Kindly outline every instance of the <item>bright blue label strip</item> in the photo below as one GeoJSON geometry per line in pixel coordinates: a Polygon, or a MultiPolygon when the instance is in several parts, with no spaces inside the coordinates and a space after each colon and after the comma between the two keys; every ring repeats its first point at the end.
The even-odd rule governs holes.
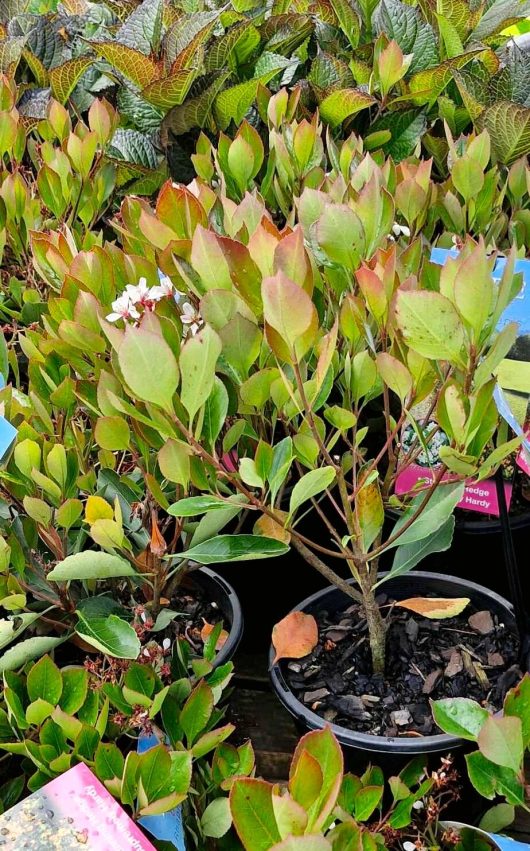
{"type": "MultiPolygon", "coordinates": [[[[182,813],[182,806],[179,806],[168,812],[161,815],[146,816],[138,820],[139,824],[147,830],[157,839],[171,842],[178,851],[186,851],[182,813]]],[[[138,740],[137,749],[138,753],[144,753],[161,742],[155,734],[150,735],[141,735],[138,740]]]]}

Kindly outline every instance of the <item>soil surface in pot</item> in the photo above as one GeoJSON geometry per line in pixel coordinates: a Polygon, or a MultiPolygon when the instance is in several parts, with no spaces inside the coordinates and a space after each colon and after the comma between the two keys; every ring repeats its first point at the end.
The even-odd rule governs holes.
{"type": "Polygon", "coordinates": [[[179,614],[169,624],[167,628],[158,634],[161,640],[167,637],[173,641],[178,638],[185,638],[196,652],[202,653],[203,645],[211,630],[219,621],[223,621],[223,630],[217,645],[219,651],[228,637],[231,624],[227,623],[217,603],[209,598],[203,589],[194,585],[192,589],[181,589],[173,598],[168,608],[179,614]]]}
{"type": "MultiPolygon", "coordinates": [[[[366,625],[357,603],[332,612],[321,611],[315,615],[319,629],[319,642],[313,652],[303,659],[289,662],[284,669],[289,686],[300,701],[329,722],[360,732],[389,737],[431,735],[441,732],[433,722],[429,701],[446,697],[464,697],[473,698],[492,710],[500,710],[506,691],[523,676],[517,664],[519,644],[518,635],[488,611],[478,611],[470,605],[459,617],[435,621],[423,618],[405,610],[393,609],[387,640],[387,675],[373,675],[366,625]]],[[[377,599],[382,606],[394,602],[382,595],[377,599]]]]}

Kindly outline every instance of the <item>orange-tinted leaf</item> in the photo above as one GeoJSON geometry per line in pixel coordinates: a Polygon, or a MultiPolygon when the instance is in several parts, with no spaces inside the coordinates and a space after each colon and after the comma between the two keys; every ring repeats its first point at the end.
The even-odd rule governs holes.
{"type": "Polygon", "coordinates": [[[90,43],[93,49],[109,63],[141,89],[147,86],[160,75],[158,67],[154,61],[139,51],[118,42],[102,42],[92,41],[90,43]]]}
{"type": "Polygon", "coordinates": [[[470,598],[432,598],[419,597],[415,598],[409,598],[405,600],[397,602],[396,606],[404,608],[430,619],[440,619],[454,617],[461,613],[467,606],[470,602],[470,598]]]}
{"type": "MultiPolygon", "coordinates": [[[[291,535],[283,526],[268,515],[264,514],[256,521],[254,528],[254,533],[267,537],[274,538],[287,544],[290,544],[291,535]]],[[[281,520],[287,516],[287,512],[281,511],[275,511],[281,520]]]]}
{"type": "MultiPolygon", "coordinates": [[[[201,630],[201,640],[205,643],[215,627],[215,625],[209,623],[203,619],[204,624],[201,630]]],[[[229,636],[229,633],[223,629],[220,633],[219,637],[216,644],[216,650],[218,651],[222,649],[226,642],[229,636]]]]}
{"type": "Polygon", "coordinates": [[[318,642],[318,628],[315,618],[300,611],[296,611],[289,614],[273,627],[272,642],[276,652],[274,663],[283,658],[302,658],[310,653],[318,642]]]}

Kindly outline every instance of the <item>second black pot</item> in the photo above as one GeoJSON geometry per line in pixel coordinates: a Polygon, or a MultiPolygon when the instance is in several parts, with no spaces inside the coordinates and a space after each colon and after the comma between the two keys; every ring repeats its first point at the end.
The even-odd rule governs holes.
{"type": "MultiPolygon", "coordinates": [[[[370,761],[396,774],[415,755],[432,756],[436,758],[462,748],[467,743],[456,737],[444,734],[422,737],[383,737],[356,731],[327,722],[297,699],[291,690],[285,675],[286,661],[273,665],[274,651],[271,647],[271,676],[273,689],[283,705],[294,717],[299,727],[305,732],[330,726],[343,748],[349,766],[353,769],[370,761]]],[[[478,610],[487,609],[499,617],[502,622],[516,628],[511,603],[483,586],[451,576],[420,571],[414,571],[407,575],[391,579],[385,587],[385,592],[401,600],[411,596],[425,596],[432,594],[441,597],[469,597],[473,606],[478,610]]],[[[326,589],[310,596],[292,610],[316,615],[322,610],[332,612],[344,607],[348,600],[342,592],[329,585],[326,589]]]]}

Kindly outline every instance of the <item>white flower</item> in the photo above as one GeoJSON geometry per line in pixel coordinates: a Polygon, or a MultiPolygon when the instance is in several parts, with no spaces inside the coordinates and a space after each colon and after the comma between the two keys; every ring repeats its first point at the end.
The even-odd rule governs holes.
{"type": "Polygon", "coordinates": [[[130,285],[126,285],[125,292],[132,304],[140,304],[144,306],[147,302],[151,301],[149,288],[148,288],[146,279],[142,276],[136,286],[130,285]]]}
{"type": "Polygon", "coordinates": [[[406,841],[403,843],[403,847],[404,851],[416,851],[416,844],[410,841],[406,841]]]}
{"type": "Polygon", "coordinates": [[[174,291],[173,285],[169,277],[165,276],[160,280],[160,285],[152,287],[149,292],[150,300],[153,301],[158,301],[164,298],[170,297],[174,291]]]}
{"type": "Polygon", "coordinates": [[[410,229],[406,226],[399,225],[396,221],[392,227],[392,231],[395,236],[398,237],[401,235],[408,237],[411,235],[410,229]]]}
{"type": "Polygon", "coordinates": [[[198,331],[202,320],[200,315],[193,305],[188,302],[185,302],[180,305],[181,309],[181,320],[184,326],[188,326],[191,335],[195,335],[198,331]]]}
{"type": "Polygon", "coordinates": [[[110,322],[115,322],[121,319],[138,319],[140,315],[134,306],[129,297],[125,292],[119,298],[112,302],[112,312],[105,318],[110,322]]]}

